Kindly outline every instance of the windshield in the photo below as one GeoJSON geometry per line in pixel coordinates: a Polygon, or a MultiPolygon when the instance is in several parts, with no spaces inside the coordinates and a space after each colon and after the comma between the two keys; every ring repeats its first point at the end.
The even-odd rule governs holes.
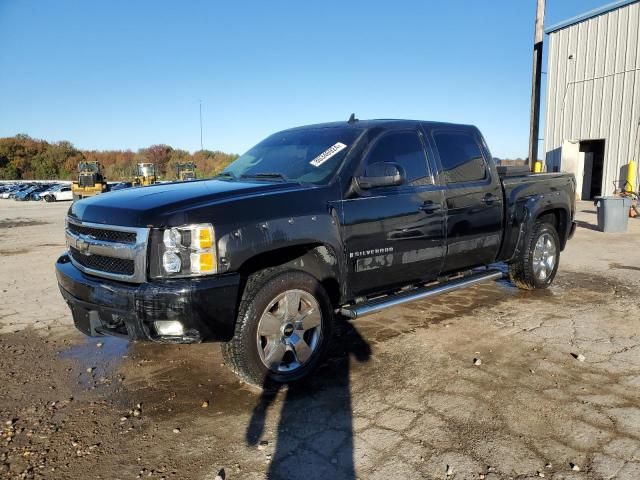
{"type": "Polygon", "coordinates": [[[232,178],[239,178],[243,177],[273,180],[283,179],[304,183],[322,184],[327,182],[340,165],[349,149],[356,141],[362,130],[351,127],[339,128],[309,128],[282,132],[274,134],[255,146],[228,166],[222,173],[232,178]]]}
{"type": "Polygon", "coordinates": [[[88,172],[95,173],[98,171],[98,167],[97,163],[89,162],[84,162],[80,163],[79,168],[80,172],[88,172]]]}
{"type": "Polygon", "coordinates": [[[146,177],[153,176],[155,172],[154,164],[139,164],[138,167],[138,176],[142,176],[146,177]]]}

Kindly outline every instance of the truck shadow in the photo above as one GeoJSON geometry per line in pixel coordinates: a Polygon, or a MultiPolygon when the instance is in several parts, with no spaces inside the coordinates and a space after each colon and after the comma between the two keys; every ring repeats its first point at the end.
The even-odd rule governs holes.
{"type": "Polygon", "coordinates": [[[370,346],[353,326],[345,321],[337,321],[334,338],[326,361],[310,379],[285,386],[268,380],[264,384],[264,390],[254,408],[245,435],[246,443],[251,446],[262,445],[261,438],[265,432],[265,422],[268,412],[276,402],[276,397],[282,392],[284,396],[275,438],[275,446],[266,477],[268,479],[355,479],[353,419],[350,389],[350,366],[353,361],[368,362],[372,353],[370,346]]]}

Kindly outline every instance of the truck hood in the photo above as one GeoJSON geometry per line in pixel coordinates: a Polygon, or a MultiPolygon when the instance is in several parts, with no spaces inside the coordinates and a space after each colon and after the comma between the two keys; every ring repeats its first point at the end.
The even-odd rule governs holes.
{"type": "Polygon", "coordinates": [[[196,181],[160,184],[144,187],[135,187],[97,195],[73,203],[69,210],[69,215],[81,221],[102,224],[138,227],[152,227],[173,226],[187,223],[189,211],[241,198],[266,195],[281,192],[308,188],[295,183],[251,181],[200,180],[196,181]]]}

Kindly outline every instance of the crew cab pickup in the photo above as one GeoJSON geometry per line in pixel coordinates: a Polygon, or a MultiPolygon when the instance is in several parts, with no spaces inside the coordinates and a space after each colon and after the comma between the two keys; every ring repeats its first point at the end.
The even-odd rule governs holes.
{"type": "Polygon", "coordinates": [[[503,277],[507,270],[513,284],[524,289],[546,288],[554,281],[561,252],[575,230],[575,180],[571,174],[500,171],[478,129],[473,126],[409,120],[355,120],[294,128],[272,135],[238,158],[215,178],[112,192],[72,203],[66,221],[67,250],[56,262],[58,284],[78,329],[88,335],[120,335],[135,341],[176,342],[221,341],[225,362],[245,381],[260,386],[266,381],[288,382],[310,374],[328,347],[335,319],[355,318],[400,304],[503,277]]]}

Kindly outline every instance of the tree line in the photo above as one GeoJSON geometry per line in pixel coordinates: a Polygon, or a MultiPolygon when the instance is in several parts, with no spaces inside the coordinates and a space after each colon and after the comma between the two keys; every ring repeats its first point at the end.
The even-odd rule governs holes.
{"type": "Polygon", "coordinates": [[[219,151],[201,150],[193,153],[162,144],[139,149],[135,152],[130,150],[79,150],[68,141],[50,142],[32,138],[24,133],[12,137],[0,138],[0,179],[10,180],[19,179],[77,179],[77,164],[83,161],[99,161],[108,180],[131,180],[135,174],[137,163],[154,163],[160,179],[169,180],[175,179],[177,175],[177,167],[179,163],[194,162],[198,178],[209,177],[217,174],[239,156],[219,151]]]}

